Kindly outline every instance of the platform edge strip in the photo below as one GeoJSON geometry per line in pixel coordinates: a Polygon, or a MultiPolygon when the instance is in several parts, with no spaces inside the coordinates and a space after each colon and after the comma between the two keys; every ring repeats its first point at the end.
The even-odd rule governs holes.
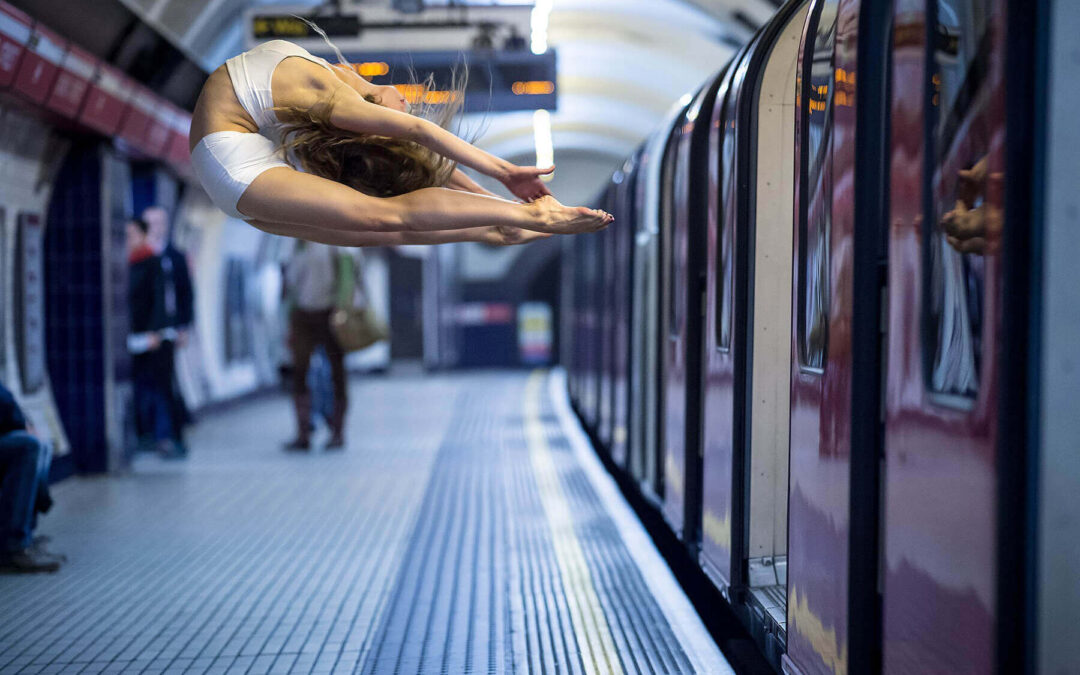
{"type": "Polygon", "coordinates": [[[641,572],[647,586],[697,672],[715,674],[734,673],[651,539],[618,488],[614,480],[603,467],[578,421],[571,411],[566,386],[566,375],[564,369],[556,368],[547,376],[549,393],[555,415],[571,449],[604,507],[623,539],[630,556],[641,572]]]}
{"type": "Polygon", "coordinates": [[[562,578],[567,586],[567,597],[575,599],[570,608],[573,628],[579,645],[585,647],[589,653],[585,663],[592,668],[592,672],[623,673],[623,668],[615,647],[615,641],[578,538],[573,514],[563,490],[551,453],[541,417],[541,399],[545,374],[539,370],[532,373],[527,382],[523,399],[523,415],[526,441],[537,487],[551,533],[553,547],[562,578]]]}

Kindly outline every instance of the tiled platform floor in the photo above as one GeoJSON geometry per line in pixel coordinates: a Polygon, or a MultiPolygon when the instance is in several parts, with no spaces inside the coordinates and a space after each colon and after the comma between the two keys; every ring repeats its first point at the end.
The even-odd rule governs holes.
{"type": "Polygon", "coordinates": [[[344,453],[287,454],[279,448],[293,426],[285,397],[256,402],[204,420],[191,436],[192,456],[186,463],[143,458],[132,476],[69,479],[56,488],[57,506],[40,527],[71,560],[58,575],[0,578],[0,673],[485,673],[730,672],[698,621],[621,502],[612,508],[614,491],[570,422],[557,384],[537,373],[362,378],[351,385],[350,446],[344,453]]]}

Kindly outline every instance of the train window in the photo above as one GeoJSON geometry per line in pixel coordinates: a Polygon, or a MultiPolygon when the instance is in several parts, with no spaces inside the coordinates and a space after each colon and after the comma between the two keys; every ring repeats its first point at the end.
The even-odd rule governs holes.
{"type": "Polygon", "coordinates": [[[798,261],[798,305],[797,340],[800,363],[805,369],[820,370],[824,368],[827,353],[830,294],[829,272],[832,200],[831,151],[834,88],[833,81],[838,0],[825,0],[818,4],[814,23],[812,51],[805,60],[800,93],[804,124],[801,149],[800,218],[798,261]]]}
{"type": "Polygon", "coordinates": [[[927,144],[924,192],[927,200],[924,230],[923,353],[926,383],[930,390],[968,406],[977,393],[982,352],[983,300],[985,284],[984,238],[950,238],[959,231],[984,230],[994,218],[1000,219],[1000,211],[987,204],[987,164],[994,116],[1002,102],[993,98],[989,75],[991,47],[990,0],[933,0],[929,3],[933,29],[927,72],[927,144]]]}
{"type": "Polygon", "coordinates": [[[730,349],[731,333],[731,312],[733,284],[733,229],[729,216],[733,214],[736,197],[735,190],[735,160],[736,136],[734,106],[734,92],[729,91],[725,100],[723,116],[724,124],[720,157],[719,187],[721,198],[717,216],[718,221],[717,226],[718,266],[716,272],[716,317],[717,345],[719,349],[726,350],[730,349]]]}
{"type": "Polygon", "coordinates": [[[675,168],[679,143],[678,131],[672,133],[664,155],[662,170],[661,195],[661,225],[664,240],[667,244],[667,256],[668,264],[665,277],[667,282],[669,334],[673,337],[677,337],[679,333],[679,325],[682,314],[679,301],[681,284],[676,282],[675,272],[685,257],[685,251],[680,255],[674,234],[675,210],[675,189],[676,173],[675,168]]]}

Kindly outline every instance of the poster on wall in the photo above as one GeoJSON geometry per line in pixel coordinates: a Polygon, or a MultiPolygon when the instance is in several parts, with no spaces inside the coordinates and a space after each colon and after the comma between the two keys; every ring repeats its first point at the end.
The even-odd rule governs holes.
{"type": "Polygon", "coordinates": [[[45,384],[44,308],[43,257],[43,227],[40,214],[32,213],[19,213],[18,220],[15,279],[16,311],[16,342],[22,382],[22,389],[25,394],[34,394],[45,384]]]}

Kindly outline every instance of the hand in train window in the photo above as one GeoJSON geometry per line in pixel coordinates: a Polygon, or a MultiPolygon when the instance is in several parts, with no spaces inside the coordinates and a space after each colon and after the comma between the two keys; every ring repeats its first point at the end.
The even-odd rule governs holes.
{"type": "Polygon", "coordinates": [[[833,122],[834,76],[834,52],[838,3],[834,0],[819,3],[819,13],[815,20],[813,50],[805,61],[806,70],[801,78],[804,125],[800,193],[801,210],[798,257],[798,313],[797,332],[800,361],[803,367],[818,370],[824,368],[827,354],[830,295],[829,274],[832,206],[831,139],[833,122]]]}
{"type": "Polygon", "coordinates": [[[925,121],[930,127],[925,190],[931,201],[932,217],[927,218],[924,247],[924,356],[928,388],[937,393],[970,399],[978,392],[986,264],[982,255],[995,248],[1001,226],[1001,210],[989,200],[990,192],[1004,177],[988,173],[988,160],[996,107],[1003,104],[993,95],[990,78],[992,38],[990,19],[991,0],[931,0],[929,16],[935,20],[931,55],[927,71],[931,96],[925,121]]]}
{"type": "Polygon", "coordinates": [[[986,157],[982,157],[972,168],[959,171],[956,205],[942,217],[941,226],[950,245],[960,253],[972,253],[980,255],[994,252],[998,249],[1003,221],[1001,208],[987,199],[987,189],[993,189],[1000,193],[1004,175],[998,171],[988,176],[986,157]]]}

